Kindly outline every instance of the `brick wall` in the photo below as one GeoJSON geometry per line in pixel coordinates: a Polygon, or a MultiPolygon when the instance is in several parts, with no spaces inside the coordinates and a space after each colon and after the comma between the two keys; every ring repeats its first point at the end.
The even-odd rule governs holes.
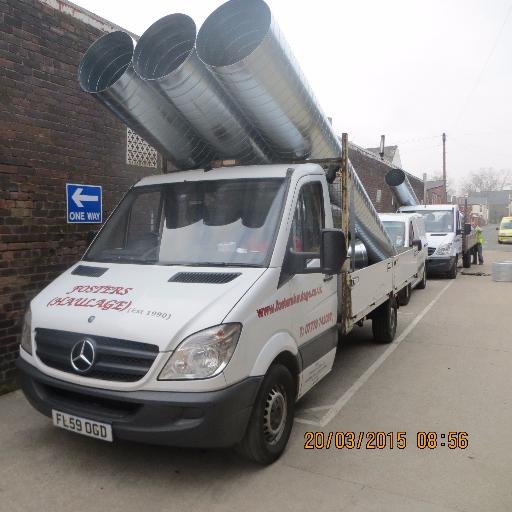
{"type": "MultiPolygon", "coordinates": [[[[351,144],[349,147],[349,157],[355,169],[367,192],[378,212],[387,213],[396,211],[398,207],[397,203],[390,188],[385,181],[385,176],[391,167],[377,156],[371,154],[363,149],[351,144]]],[[[410,175],[408,177],[419,200],[423,201],[423,180],[410,175]]]]}
{"type": "Polygon", "coordinates": [[[85,248],[86,233],[96,225],[79,226],[66,224],[65,182],[103,185],[104,217],[132,184],[152,170],[126,165],[126,128],[98,103],[80,90],[76,79],[78,66],[82,53],[102,32],[89,24],[35,0],[0,0],[0,391],[12,386],[16,376],[14,361],[17,355],[22,316],[30,299],[62,271],[79,259],[85,248]]]}

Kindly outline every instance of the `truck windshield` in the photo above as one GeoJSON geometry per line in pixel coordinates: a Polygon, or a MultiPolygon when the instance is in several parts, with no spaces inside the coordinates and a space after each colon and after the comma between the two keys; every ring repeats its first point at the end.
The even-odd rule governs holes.
{"type": "Polygon", "coordinates": [[[425,224],[425,231],[428,233],[446,233],[455,231],[453,210],[427,210],[411,211],[407,210],[407,213],[417,213],[423,216],[425,224]]]}
{"type": "Polygon", "coordinates": [[[512,220],[508,221],[502,221],[500,228],[501,229],[512,229],[512,220]]]}
{"type": "Polygon", "coordinates": [[[386,232],[390,238],[396,248],[400,248],[404,247],[405,241],[405,222],[401,221],[382,221],[386,232]]]}
{"type": "Polygon", "coordinates": [[[251,179],[194,181],[136,187],[127,194],[85,255],[85,261],[173,265],[210,266],[265,266],[270,258],[277,228],[281,217],[286,187],[284,179],[251,179]]]}

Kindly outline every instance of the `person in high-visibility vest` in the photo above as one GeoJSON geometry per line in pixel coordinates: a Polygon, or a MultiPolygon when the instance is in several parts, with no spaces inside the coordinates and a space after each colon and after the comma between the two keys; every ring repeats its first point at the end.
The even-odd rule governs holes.
{"type": "Polygon", "coordinates": [[[476,264],[477,256],[478,254],[478,264],[481,265],[484,263],[483,254],[483,246],[484,240],[483,233],[480,226],[478,221],[474,221],[474,229],[476,233],[476,244],[474,249],[473,258],[473,263],[476,264]]]}

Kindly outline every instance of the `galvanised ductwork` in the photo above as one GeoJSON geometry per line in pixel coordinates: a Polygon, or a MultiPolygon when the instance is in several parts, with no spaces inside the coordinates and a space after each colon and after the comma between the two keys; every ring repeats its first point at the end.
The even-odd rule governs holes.
{"type": "MultiPolygon", "coordinates": [[[[249,121],[255,126],[271,150],[275,162],[299,159],[317,159],[340,158],[342,150],[341,145],[326,117],[323,113],[267,5],[263,0],[230,0],[212,13],[200,29],[196,43],[198,55],[219,81],[222,86],[236,102],[249,121]]],[[[372,262],[383,260],[396,253],[372,204],[351,164],[349,170],[353,187],[353,207],[357,236],[365,244],[372,262]]],[[[330,185],[331,200],[340,207],[339,184],[330,185]]]]}
{"type": "MultiPolygon", "coordinates": [[[[351,189],[350,194],[352,203],[351,208],[354,214],[354,221],[356,237],[363,242],[367,250],[370,263],[374,263],[388,258],[392,255],[396,255],[396,250],[388,236],[380,219],[373,205],[355,171],[350,161],[348,166],[351,189]]],[[[329,187],[329,190],[331,202],[341,207],[340,186],[339,177],[337,177],[329,187]]]]}
{"type": "Polygon", "coordinates": [[[308,158],[320,159],[340,157],[341,146],[296,61],[266,3],[262,0],[231,0],[221,6],[210,15],[200,29],[197,40],[197,52],[228,93],[233,96],[250,123],[254,125],[271,149],[275,161],[285,161],[308,158]]]}
{"type": "Polygon", "coordinates": [[[196,25],[189,16],[182,14],[171,14],[159,20],[146,30],[138,42],[134,52],[133,65],[137,74],[169,100],[207,143],[214,149],[216,158],[236,159],[243,164],[258,164],[270,162],[269,154],[262,139],[247,122],[232,100],[222,89],[215,78],[198,57],[195,50],[196,32],[196,25]]]}
{"type": "Polygon", "coordinates": [[[90,46],[81,61],[78,74],[79,82],[83,90],[91,94],[108,108],[127,125],[176,165],[180,169],[188,169],[201,167],[212,160],[213,155],[209,147],[195,132],[190,125],[169,102],[165,101],[136,74],[132,66],[134,43],[130,35],[121,31],[116,31],[103,36],[90,46]]]}
{"type": "Polygon", "coordinates": [[[386,182],[393,192],[400,206],[416,206],[420,203],[407,177],[406,173],[402,170],[397,168],[393,168],[386,174],[385,178],[386,182]]]}

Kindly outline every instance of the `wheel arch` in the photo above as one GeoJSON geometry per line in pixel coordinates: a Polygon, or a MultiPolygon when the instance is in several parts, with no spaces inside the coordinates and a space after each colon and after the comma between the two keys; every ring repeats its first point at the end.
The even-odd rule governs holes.
{"type": "Polygon", "coordinates": [[[286,367],[290,372],[296,383],[298,388],[299,375],[302,370],[302,365],[299,351],[296,343],[290,334],[283,332],[276,334],[269,339],[260,352],[251,370],[251,376],[258,376],[265,375],[270,367],[274,364],[279,363],[286,367]]]}

